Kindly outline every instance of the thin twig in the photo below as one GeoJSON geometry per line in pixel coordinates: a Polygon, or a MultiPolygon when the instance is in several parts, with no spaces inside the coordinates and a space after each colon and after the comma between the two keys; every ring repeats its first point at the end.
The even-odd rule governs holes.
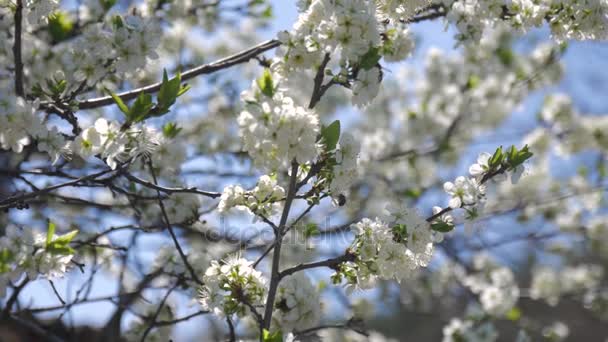
{"type": "Polygon", "coordinates": [[[9,207],[13,204],[27,199],[34,198],[38,196],[60,188],[76,185],[81,182],[91,180],[114,171],[116,170],[108,169],[96,173],[85,176],[63,183],[51,186],[35,191],[27,193],[20,195],[15,195],[8,198],[0,202],[0,209],[9,207]]]}
{"type": "MultiPolygon", "coordinates": [[[[186,267],[189,271],[192,277],[198,284],[203,285],[202,281],[198,277],[192,265],[188,262],[187,257],[184,252],[180,245],[174,232],[165,208],[163,201],[161,197],[160,190],[157,189],[157,193],[159,197],[158,201],[161,211],[162,216],[166,226],[170,234],[176,248],[180,256],[186,267]]],[[[158,184],[157,180],[152,163],[152,161],[148,158],[148,164],[150,171],[152,177],[155,185],[158,184]]]]}
{"type": "Polygon", "coordinates": [[[145,342],[146,338],[150,332],[156,325],[156,320],[165,305],[165,303],[167,300],[172,291],[178,286],[179,286],[180,282],[179,281],[169,289],[164,296],[159,304],[157,309],[154,313],[150,320],[150,323],[142,335],[141,342],[145,342]]]}
{"type": "Polygon", "coordinates": [[[56,287],[55,286],[54,282],[50,279],[48,279],[49,284],[50,284],[53,291],[55,295],[61,303],[61,304],[66,305],[66,304],[65,300],[61,297],[56,287]]]}

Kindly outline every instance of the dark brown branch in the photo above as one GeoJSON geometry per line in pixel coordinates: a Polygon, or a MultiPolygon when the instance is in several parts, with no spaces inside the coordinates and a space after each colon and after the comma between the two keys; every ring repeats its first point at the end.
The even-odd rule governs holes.
{"type": "Polygon", "coordinates": [[[22,36],[23,2],[22,0],[16,0],[16,5],[14,17],[14,23],[15,27],[13,51],[15,68],[15,91],[16,95],[20,97],[24,97],[23,73],[22,50],[22,36]]]}
{"type": "Polygon", "coordinates": [[[178,193],[190,193],[205,196],[212,198],[216,198],[221,196],[221,193],[215,192],[211,192],[199,190],[195,187],[189,188],[175,188],[163,187],[151,182],[144,180],[133,175],[128,172],[123,172],[124,176],[128,179],[134,182],[149,188],[169,194],[178,193]]]}
{"type": "Polygon", "coordinates": [[[191,319],[198,316],[209,313],[208,311],[199,311],[182,317],[167,321],[159,321],[155,322],[155,326],[160,326],[175,325],[175,324],[190,320],[191,319]]]}
{"type": "MultiPolygon", "coordinates": [[[[270,40],[214,62],[195,67],[186,71],[181,74],[182,82],[201,75],[208,74],[234,66],[239,64],[244,63],[257,56],[280,45],[279,40],[270,40]]],[[[124,101],[132,100],[137,97],[141,92],[148,93],[155,93],[160,89],[161,83],[159,82],[140,88],[117,94],[124,101]]],[[[91,109],[105,106],[115,103],[110,95],[103,97],[85,100],[78,103],[78,109],[91,109]]]]}
{"type": "Polygon", "coordinates": [[[322,90],[323,86],[323,82],[325,74],[325,70],[331,58],[329,53],[326,53],[323,60],[318,68],[317,72],[315,76],[314,81],[313,93],[312,93],[308,108],[311,109],[315,107],[315,106],[320,100],[322,96],[326,89],[322,90]]]}
{"type": "Polygon", "coordinates": [[[2,315],[3,318],[7,318],[10,314],[12,307],[15,303],[20,293],[23,289],[29,282],[29,279],[26,277],[18,286],[14,287],[13,292],[10,297],[6,302],[5,306],[3,310],[2,315]]]}
{"type": "Polygon", "coordinates": [[[291,268],[289,268],[279,273],[279,278],[281,279],[294,273],[304,270],[313,268],[326,267],[333,269],[335,269],[342,263],[350,261],[354,261],[356,256],[354,254],[347,250],[345,254],[337,257],[321,261],[303,264],[300,264],[291,268]]]}
{"type": "Polygon", "coordinates": [[[270,326],[276,293],[280,279],[279,268],[280,255],[282,238],[282,232],[285,228],[292,202],[296,194],[297,176],[299,166],[295,158],[292,162],[291,173],[287,196],[281,217],[278,227],[278,231],[275,237],[274,250],[272,263],[271,278],[264,316],[264,324],[263,328],[268,329],[270,326]]]}

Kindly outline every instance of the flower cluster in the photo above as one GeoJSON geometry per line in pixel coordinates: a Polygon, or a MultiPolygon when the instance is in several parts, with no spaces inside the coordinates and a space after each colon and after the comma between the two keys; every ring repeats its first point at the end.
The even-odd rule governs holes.
{"type": "Polygon", "coordinates": [[[324,53],[332,51],[340,47],[342,51],[341,56],[342,61],[358,61],[370,48],[381,45],[380,34],[375,14],[375,7],[373,2],[361,0],[346,1],[314,0],[306,12],[302,13],[290,32],[282,32],[278,37],[286,47],[282,52],[283,59],[291,66],[297,68],[310,68],[320,61],[324,53]]]}
{"type": "Polygon", "coordinates": [[[514,307],[517,302],[520,293],[512,271],[505,267],[501,267],[495,264],[484,255],[479,255],[475,257],[474,268],[476,273],[466,276],[463,283],[474,293],[479,295],[480,301],[483,309],[487,314],[499,317],[503,316],[514,307]]]}
{"type": "Polygon", "coordinates": [[[32,139],[36,139],[40,151],[47,152],[53,161],[56,162],[60,156],[68,153],[69,147],[64,137],[58,132],[56,126],[49,130],[44,125],[41,118],[37,114],[38,106],[38,102],[28,102],[19,96],[15,98],[0,102],[0,129],[0,146],[4,149],[9,149],[17,153],[21,153],[24,147],[30,144],[32,139]]]}
{"type": "Polygon", "coordinates": [[[470,320],[462,320],[458,318],[453,318],[443,329],[443,337],[442,342],[476,341],[481,341],[492,342],[497,340],[498,334],[494,326],[490,321],[479,325],[476,325],[474,321],[470,320]]]}
{"type": "Polygon", "coordinates": [[[335,153],[336,164],[333,166],[331,178],[331,182],[329,186],[330,191],[335,200],[340,195],[346,194],[350,186],[356,179],[359,173],[358,164],[358,156],[360,148],[359,142],[354,138],[352,134],[346,133],[343,133],[340,138],[339,146],[335,153]]]}
{"type": "Polygon", "coordinates": [[[431,0],[410,0],[406,1],[396,0],[376,0],[379,15],[384,18],[388,18],[392,21],[398,22],[402,20],[406,21],[414,17],[416,13],[433,4],[431,0]]]}
{"type": "Polygon", "coordinates": [[[25,273],[30,280],[34,280],[40,275],[47,278],[51,278],[62,277],[66,271],[73,257],[74,251],[68,245],[72,238],[76,235],[77,231],[72,232],[65,235],[59,236],[52,231],[46,235],[31,229],[20,229],[14,226],[8,226],[4,236],[0,237],[0,298],[6,294],[7,287],[11,281],[16,281],[25,273]]]}
{"type": "Polygon", "coordinates": [[[153,128],[141,124],[123,128],[115,121],[108,121],[102,117],[95,121],[94,126],[84,129],[69,146],[73,154],[85,159],[98,154],[111,168],[115,169],[119,163],[142,156],[154,156],[151,160],[160,162],[163,167],[158,170],[171,174],[178,170],[185,157],[183,149],[176,143],[153,128]]]}
{"type": "Polygon", "coordinates": [[[560,271],[547,267],[541,267],[534,270],[530,288],[530,296],[534,299],[541,299],[553,306],[557,305],[561,296],[566,294],[577,295],[584,295],[596,291],[603,277],[603,270],[601,266],[597,265],[580,265],[566,267],[560,271]]]}
{"type": "Polygon", "coordinates": [[[445,182],[443,186],[444,191],[450,195],[449,206],[452,209],[463,208],[467,213],[466,220],[473,221],[479,217],[484,203],[486,199],[486,188],[485,183],[491,179],[497,181],[505,178],[508,173],[510,175],[512,183],[516,183],[525,171],[524,162],[530,158],[532,155],[527,145],[519,150],[512,145],[508,150],[503,152],[502,147],[498,148],[493,155],[487,153],[483,153],[478,156],[477,161],[469,167],[469,172],[472,177],[467,178],[463,176],[458,176],[454,182],[445,182]]]}
{"type": "Polygon", "coordinates": [[[230,258],[222,262],[212,261],[211,266],[207,269],[203,278],[204,285],[199,289],[199,299],[200,303],[205,310],[210,310],[215,314],[222,317],[236,314],[239,318],[249,314],[252,307],[264,306],[267,287],[267,282],[261,272],[255,270],[252,266],[252,262],[241,258],[230,258]]]}
{"type": "Polygon", "coordinates": [[[449,203],[450,208],[460,208],[464,206],[472,206],[481,203],[485,200],[485,186],[480,184],[478,180],[474,178],[467,178],[463,176],[458,176],[454,182],[446,182],[443,186],[444,191],[451,196],[449,203]]]}
{"type": "Polygon", "coordinates": [[[281,205],[280,201],[285,197],[285,190],[277,184],[276,179],[267,175],[260,177],[255,187],[249,191],[244,190],[240,185],[231,185],[224,188],[218,208],[219,213],[225,213],[233,207],[247,209],[254,214],[269,217],[279,212],[281,205]]]}
{"type": "Polygon", "coordinates": [[[154,129],[141,124],[132,126],[127,129],[122,128],[116,121],[109,121],[103,118],[97,119],[93,126],[84,129],[72,141],[68,141],[64,135],[54,126],[48,129],[37,114],[39,102],[28,102],[18,97],[13,102],[7,101],[0,102],[0,125],[2,129],[0,133],[0,146],[4,149],[9,149],[19,153],[34,140],[37,144],[38,150],[49,155],[53,163],[57,162],[61,156],[67,159],[77,156],[83,159],[98,155],[114,170],[119,163],[143,155],[151,155],[158,150],[153,160],[162,160],[162,172],[173,173],[178,170],[185,157],[183,150],[180,145],[169,141],[170,139],[154,129]]]}
{"type": "Polygon", "coordinates": [[[272,320],[273,328],[287,332],[297,330],[304,330],[315,326],[319,321],[319,314],[321,311],[321,305],[318,291],[305,274],[300,272],[286,277],[282,279],[276,295],[272,320]]]}
{"type": "Polygon", "coordinates": [[[65,65],[69,68],[67,74],[71,76],[67,81],[84,82],[91,87],[106,76],[112,66],[121,75],[131,75],[146,66],[148,59],[158,59],[157,49],[160,43],[161,33],[161,27],[155,18],[144,18],[137,16],[128,16],[124,17],[116,16],[112,18],[112,23],[105,24],[99,23],[88,26],[73,46],[71,53],[63,56],[65,65]]]}
{"type": "Polygon", "coordinates": [[[585,0],[549,1],[515,0],[511,1],[497,0],[486,1],[478,0],[443,0],[443,4],[447,11],[447,21],[456,25],[460,33],[457,39],[478,41],[486,28],[498,26],[502,22],[523,32],[535,27],[540,27],[544,22],[548,23],[553,35],[556,40],[561,41],[572,39],[584,40],[591,39],[603,39],[607,36],[608,22],[605,17],[608,12],[608,4],[601,1],[585,0]]]}
{"type": "Polygon", "coordinates": [[[24,0],[24,6],[26,10],[26,14],[28,22],[32,24],[36,24],[39,22],[45,22],[50,14],[58,7],[59,1],[57,0],[24,0]]]}
{"type": "Polygon", "coordinates": [[[348,1],[314,0],[302,14],[290,32],[281,32],[278,37],[283,44],[278,54],[281,63],[287,73],[296,70],[314,69],[321,64],[322,59],[339,52],[341,70],[336,73],[335,79],[341,82],[352,80],[353,105],[366,106],[377,96],[382,76],[378,62],[383,55],[388,62],[403,60],[409,56],[414,47],[413,40],[407,27],[400,25],[398,20],[393,23],[382,18],[390,8],[398,7],[404,11],[411,9],[410,5],[382,3],[377,5],[375,1],[356,0],[348,1]]]}
{"type": "Polygon", "coordinates": [[[350,227],[356,237],[353,243],[352,252],[356,257],[355,261],[346,263],[334,277],[334,281],[340,281],[343,274],[349,283],[363,289],[372,287],[377,279],[391,279],[400,281],[408,277],[410,273],[420,267],[426,267],[430,261],[433,253],[433,243],[441,241],[441,235],[431,230],[430,224],[414,210],[409,208],[397,208],[387,207],[387,216],[386,221],[377,218],[373,220],[366,218],[350,227]]]}
{"type": "Polygon", "coordinates": [[[257,165],[265,170],[274,171],[281,167],[288,169],[293,160],[301,164],[312,161],[318,154],[319,147],[316,141],[319,130],[319,120],[316,114],[302,107],[296,105],[292,99],[280,91],[276,92],[271,73],[267,70],[258,81],[253,83],[251,90],[243,92],[241,96],[245,106],[238,118],[240,133],[244,143],[244,148],[249,154],[257,165]]]}

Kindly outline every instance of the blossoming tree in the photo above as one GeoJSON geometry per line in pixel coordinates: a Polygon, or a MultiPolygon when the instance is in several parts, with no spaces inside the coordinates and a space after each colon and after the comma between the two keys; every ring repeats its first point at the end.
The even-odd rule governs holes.
{"type": "Polygon", "coordinates": [[[608,318],[608,292],[604,270],[608,255],[608,219],[604,200],[608,117],[583,115],[566,94],[548,94],[531,129],[509,143],[492,145],[461,171],[475,143],[499,132],[505,120],[533,93],[556,85],[564,71],[560,60],[571,40],[605,40],[608,36],[608,0],[298,0],[299,17],[288,31],[272,32],[274,39],[259,43],[261,33],[273,19],[273,4],[264,0],[166,1],[87,0],[61,3],[57,0],[0,0],[0,236],[1,329],[39,340],[65,341],[82,339],[152,341],[184,340],[325,341],[384,341],[388,337],[446,341],[561,340],[569,336],[568,322],[548,321],[539,311],[567,303],[584,313],[588,328],[580,336],[606,338],[608,330],[599,323],[608,318]],[[438,21],[457,44],[451,52],[429,49],[423,66],[408,64],[416,47],[415,25],[438,21]],[[442,327],[427,334],[416,329],[413,318],[400,321],[398,329],[382,327],[375,318],[377,311],[423,314],[442,327]],[[94,334],[84,335],[71,315],[82,305],[96,321],[94,334]],[[551,163],[570,155],[577,172],[556,172],[551,163]],[[521,44],[522,39],[540,30],[550,30],[548,42],[521,44]],[[178,333],[179,327],[193,321],[205,323],[190,338],[178,333]],[[526,259],[509,263],[496,252],[505,246],[526,259]],[[99,283],[113,291],[100,296],[99,283]],[[509,231],[497,229],[510,218],[509,231]],[[100,311],[89,305],[111,303],[100,311]]]}

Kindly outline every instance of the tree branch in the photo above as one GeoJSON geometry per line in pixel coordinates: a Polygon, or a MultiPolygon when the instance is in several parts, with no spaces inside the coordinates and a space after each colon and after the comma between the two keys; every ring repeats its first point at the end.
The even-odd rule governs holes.
{"type": "Polygon", "coordinates": [[[279,278],[281,279],[294,273],[304,270],[313,268],[324,267],[328,267],[334,269],[339,265],[345,262],[354,261],[356,256],[354,254],[347,250],[345,254],[337,257],[321,261],[303,264],[300,264],[291,268],[289,268],[279,273],[279,278]]]}
{"type": "Polygon", "coordinates": [[[191,193],[209,197],[212,198],[216,198],[221,196],[221,193],[215,192],[211,192],[199,190],[195,187],[187,188],[175,188],[163,187],[151,182],[142,179],[135,176],[128,172],[123,172],[124,176],[128,179],[134,182],[149,188],[169,194],[178,193],[191,193]]]}
{"type": "Polygon", "coordinates": [[[22,34],[23,0],[16,0],[16,5],[14,17],[14,23],[15,27],[14,32],[14,40],[13,51],[15,71],[15,91],[16,95],[20,97],[24,97],[23,73],[22,50],[22,34]]]}
{"type": "MultiPolygon", "coordinates": [[[[269,40],[255,46],[214,62],[195,67],[186,71],[181,74],[182,82],[201,75],[208,74],[246,62],[260,54],[277,47],[281,44],[278,40],[269,40]]],[[[160,88],[162,83],[158,82],[147,86],[116,94],[124,101],[132,100],[137,97],[141,92],[148,93],[156,93],[160,88]]],[[[82,101],[78,103],[78,109],[91,109],[105,106],[115,103],[111,96],[104,96],[106,97],[95,98],[82,101]]]]}
{"type": "Polygon", "coordinates": [[[299,166],[295,158],[292,162],[291,174],[289,183],[288,192],[278,228],[279,228],[276,236],[276,240],[274,246],[274,250],[272,263],[271,280],[269,287],[268,295],[266,303],[264,318],[264,324],[263,328],[269,329],[271,321],[274,302],[279,281],[280,281],[279,267],[280,255],[282,240],[282,232],[285,227],[289,214],[290,208],[296,193],[297,174],[299,166]]]}
{"type": "MultiPolygon", "coordinates": [[[[174,232],[165,208],[163,201],[161,197],[160,190],[157,189],[158,198],[158,202],[160,207],[162,216],[166,226],[170,234],[176,248],[181,258],[192,277],[199,285],[203,283],[198,277],[192,266],[188,261],[186,256],[178,241],[174,232]]],[[[150,171],[152,177],[155,185],[158,183],[151,160],[148,158],[148,164],[150,171]]]]}

